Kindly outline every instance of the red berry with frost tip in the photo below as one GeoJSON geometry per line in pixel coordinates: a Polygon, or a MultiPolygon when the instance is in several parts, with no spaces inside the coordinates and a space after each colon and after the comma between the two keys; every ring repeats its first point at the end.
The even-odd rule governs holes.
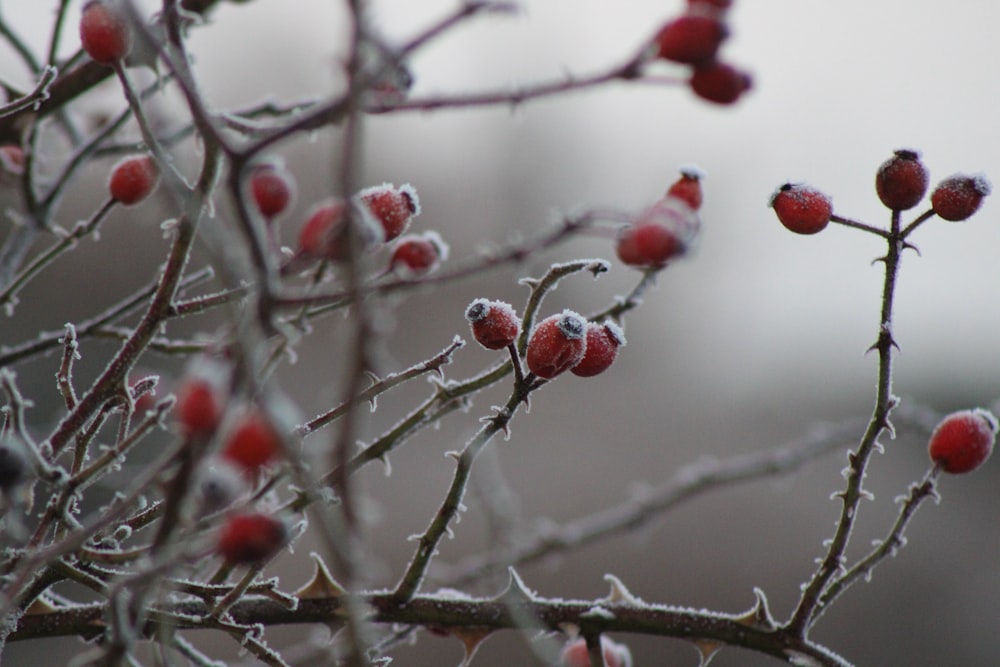
{"type": "Polygon", "coordinates": [[[685,166],[680,169],[681,174],[680,178],[669,187],[666,196],[678,199],[686,203],[691,209],[696,211],[700,209],[703,201],[703,196],[701,180],[704,176],[704,172],[697,167],[689,166],[685,166]]]}
{"type": "Polygon", "coordinates": [[[184,435],[190,437],[209,437],[216,431],[222,419],[224,408],[224,400],[218,384],[207,378],[193,375],[184,379],[177,391],[177,399],[174,409],[175,419],[184,435]]]}
{"type": "Polygon", "coordinates": [[[80,27],[80,37],[83,50],[95,61],[102,64],[110,65],[126,57],[132,49],[132,30],[120,9],[112,3],[96,1],[85,5],[81,16],[80,27]]]}
{"type": "Polygon", "coordinates": [[[266,514],[255,512],[232,515],[227,519],[220,532],[216,550],[231,565],[252,564],[272,558],[286,543],[289,537],[287,528],[282,521],[266,514]]]}
{"type": "Polygon", "coordinates": [[[495,350],[506,348],[515,341],[520,331],[521,321],[513,307],[505,302],[478,298],[471,303],[466,310],[465,317],[470,323],[471,330],[474,337],[479,344],[488,349],[495,350]]]}
{"type": "MultiPolygon", "coordinates": [[[[590,667],[591,663],[589,657],[588,649],[584,638],[580,637],[567,642],[560,655],[560,667],[590,667]]],[[[601,645],[605,667],[632,667],[632,656],[628,647],[601,636],[601,645]]]]}
{"type": "Polygon", "coordinates": [[[586,352],[580,362],[571,368],[572,373],[581,377],[589,377],[597,375],[608,369],[616,359],[618,349],[626,344],[624,333],[620,327],[609,319],[603,323],[588,322],[586,334],[586,352]]]}
{"type": "Polygon", "coordinates": [[[752,86],[752,79],[749,74],[730,65],[719,62],[712,62],[708,64],[695,67],[689,81],[690,88],[699,97],[714,104],[726,105],[736,103],[752,86]]]}
{"type": "Polygon", "coordinates": [[[928,447],[931,460],[945,472],[956,474],[970,472],[984,463],[991,455],[998,426],[996,418],[988,411],[980,409],[955,412],[945,417],[937,426],[931,436],[928,447]]]}
{"type": "Polygon", "coordinates": [[[156,187],[159,179],[159,172],[152,158],[146,155],[125,158],[113,167],[108,184],[108,188],[111,198],[126,206],[138,204],[149,196],[156,187]]]}
{"type": "Polygon", "coordinates": [[[992,187],[988,179],[982,174],[975,175],[957,174],[942,180],[931,193],[931,202],[934,212],[944,220],[953,221],[960,221],[968,219],[978,210],[982,203],[983,198],[991,193],[992,187]]]}
{"type": "Polygon", "coordinates": [[[551,379],[579,364],[585,356],[587,341],[587,322],[581,315],[566,309],[561,314],[553,315],[541,321],[533,330],[527,344],[525,360],[529,370],[535,375],[544,379],[551,379]]]}
{"type": "Polygon", "coordinates": [[[927,191],[929,183],[928,171],[921,161],[917,151],[906,149],[895,150],[894,156],[885,161],[878,169],[875,183],[878,197],[887,208],[898,211],[911,209],[922,200],[927,191]]]}
{"type": "Polygon", "coordinates": [[[256,206],[264,218],[269,221],[284,212],[292,203],[295,193],[295,183],[293,177],[282,165],[269,163],[253,167],[250,178],[250,192],[256,206]]]}
{"type": "Polygon", "coordinates": [[[390,260],[390,269],[409,277],[417,277],[433,271],[443,261],[447,259],[449,248],[438,233],[433,231],[429,231],[418,235],[414,234],[402,236],[397,241],[390,260]]]}
{"type": "Polygon", "coordinates": [[[721,44],[729,34],[724,23],[716,17],[698,13],[691,13],[679,17],[664,25],[654,39],[657,50],[657,57],[684,64],[695,64],[713,61],[721,44]]]}
{"type": "Polygon", "coordinates": [[[264,466],[277,459],[282,451],[281,436],[265,415],[254,408],[239,417],[226,434],[221,453],[223,459],[241,467],[247,472],[256,473],[264,466]]]}
{"type": "Polygon", "coordinates": [[[420,211],[419,199],[415,190],[409,184],[401,186],[397,189],[391,184],[386,183],[381,185],[368,188],[359,192],[358,197],[367,207],[375,219],[377,219],[384,229],[384,241],[390,241],[401,235],[409,225],[413,218],[419,215],[420,211]]]}
{"type": "Polygon", "coordinates": [[[319,259],[342,260],[348,256],[349,247],[344,224],[345,218],[345,205],[340,199],[333,199],[315,207],[300,230],[298,240],[298,253],[309,259],[319,259]]]}
{"type": "Polygon", "coordinates": [[[832,202],[828,196],[812,187],[804,184],[786,183],[772,194],[769,204],[774,210],[781,223],[792,232],[806,235],[818,233],[827,226],[832,215],[832,202]]]}

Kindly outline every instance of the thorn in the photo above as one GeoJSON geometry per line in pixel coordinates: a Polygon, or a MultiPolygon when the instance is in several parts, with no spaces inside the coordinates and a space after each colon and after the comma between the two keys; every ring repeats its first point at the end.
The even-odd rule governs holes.
{"type": "Polygon", "coordinates": [[[535,593],[527,588],[520,576],[513,567],[508,567],[509,581],[507,586],[503,592],[494,599],[507,603],[530,602],[535,601],[535,593]]]}
{"type": "Polygon", "coordinates": [[[699,667],[707,667],[712,659],[724,645],[722,642],[702,639],[699,639],[692,642],[699,655],[699,667]]]}
{"type": "Polygon", "coordinates": [[[645,606],[644,601],[632,594],[618,577],[609,573],[604,575],[604,580],[609,583],[611,587],[609,595],[599,602],[637,607],[645,606]]]}
{"type": "Polygon", "coordinates": [[[736,617],[733,620],[738,623],[757,629],[769,632],[776,630],[777,626],[769,610],[767,599],[763,591],[756,586],[753,590],[756,600],[754,607],[744,615],[736,617]]]}
{"type": "Polygon", "coordinates": [[[344,596],[347,591],[334,580],[321,556],[315,552],[311,552],[310,556],[314,562],[314,573],[310,581],[295,592],[296,596],[301,599],[314,599],[337,598],[344,596]]]}

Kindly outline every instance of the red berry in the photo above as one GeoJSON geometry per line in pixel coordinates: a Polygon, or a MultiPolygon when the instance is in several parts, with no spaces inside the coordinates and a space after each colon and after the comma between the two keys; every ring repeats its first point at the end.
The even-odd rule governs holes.
{"type": "Polygon", "coordinates": [[[988,411],[980,409],[955,412],[945,417],[937,426],[931,436],[929,443],[929,455],[933,462],[946,472],[956,474],[969,472],[977,468],[989,458],[993,449],[995,436],[998,426],[996,418],[988,411]]]}
{"type": "Polygon", "coordinates": [[[95,1],[86,5],[82,12],[80,26],[80,36],[83,49],[96,62],[108,65],[115,63],[128,55],[132,46],[132,32],[127,20],[119,9],[105,2],[95,1]]]}
{"type": "Polygon", "coordinates": [[[752,80],[750,75],[727,64],[715,62],[695,68],[688,83],[695,94],[705,100],[718,104],[726,105],[734,103],[747,91],[752,87],[752,80]]]}
{"type": "MultiPolygon", "coordinates": [[[[561,652],[560,667],[590,667],[591,664],[585,639],[581,637],[568,641],[561,652]]],[[[628,647],[601,636],[601,645],[605,667],[632,667],[632,656],[628,647]]]]}
{"type": "Polygon", "coordinates": [[[934,212],[944,220],[953,221],[961,221],[970,217],[978,210],[981,205],[983,198],[991,193],[992,187],[987,178],[983,174],[975,175],[956,174],[940,182],[931,195],[931,202],[934,212]]]}
{"type": "Polygon", "coordinates": [[[217,545],[217,552],[230,564],[251,564],[271,558],[284,546],[288,538],[288,530],[283,522],[269,515],[255,512],[230,516],[222,528],[217,545]]]}
{"type": "Polygon", "coordinates": [[[657,57],[685,64],[695,64],[713,61],[720,45],[728,35],[728,31],[724,23],[716,17],[700,14],[686,14],[665,24],[654,39],[657,46],[657,57]]]}
{"type": "Polygon", "coordinates": [[[649,223],[637,223],[623,229],[619,235],[616,248],[617,255],[623,263],[630,266],[651,268],[662,266],[671,258],[681,253],[682,248],[674,233],[659,223],[651,222],[649,223]]]}
{"type": "Polygon", "coordinates": [[[13,174],[22,174],[24,170],[25,158],[23,149],[20,145],[14,144],[0,145],[0,166],[7,172],[13,174]]]}
{"type": "Polygon", "coordinates": [[[447,258],[449,248],[437,232],[429,231],[419,235],[407,235],[399,238],[390,260],[390,268],[410,277],[416,277],[427,273],[435,269],[440,263],[447,258]]]}
{"type": "Polygon", "coordinates": [[[617,356],[618,348],[625,345],[624,331],[613,321],[609,320],[601,324],[588,321],[586,337],[587,338],[585,355],[581,361],[571,369],[572,374],[582,377],[590,377],[601,373],[611,366],[617,356]]]}
{"type": "Polygon", "coordinates": [[[151,157],[146,155],[125,158],[114,166],[109,179],[108,187],[111,198],[126,206],[137,204],[150,195],[158,183],[159,175],[157,168],[151,157]]]}
{"type": "Polygon", "coordinates": [[[888,208],[894,210],[908,210],[917,205],[924,196],[928,188],[929,178],[927,170],[919,158],[919,152],[906,149],[900,149],[880,166],[876,175],[876,191],[883,204],[888,208]]]}
{"type": "Polygon", "coordinates": [[[286,210],[294,198],[295,186],[292,176],[281,164],[263,164],[255,167],[250,175],[250,191],[256,205],[262,216],[269,221],[286,210]]]}
{"type": "Polygon", "coordinates": [[[685,202],[693,210],[699,210],[702,204],[703,198],[701,183],[704,173],[696,167],[686,166],[680,169],[681,174],[680,178],[671,185],[667,191],[666,196],[675,198],[685,202]]]}
{"type": "Polygon", "coordinates": [[[381,185],[365,189],[358,193],[360,200],[367,206],[371,213],[379,222],[384,230],[384,241],[390,241],[398,237],[406,230],[412,219],[420,213],[419,200],[415,190],[409,185],[404,185],[397,189],[391,184],[386,183],[381,185]]]}
{"type": "Polygon", "coordinates": [[[299,233],[298,244],[299,254],[311,259],[323,259],[340,260],[346,258],[349,251],[344,223],[345,205],[338,198],[319,205],[313,209],[299,233]]]}
{"type": "Polygon", "coordinates": [[[823,230],[829,222],[832,215],[832,203],[829,197],[808,185],[787,183],[773,193],[769,203],[784,226],[791,231],[800,234],[814,234],[823,230]]]}
{"type": "Polygon", "coordinates": [[[493,350],[502,349],[512,344],[519,334],[521,323],[520,319],[511,305],[500,301],[493,301],[480,298],[474,300],[466,310],[465,315],[470,324],[473,336],[483,347],[493,350]]]}
{"type": "Polygon", "coordinates": [[[222,420],[223,410],[223,401],[222,394],[217,384],[208,378],[192,375],[184,380],[177,392],[177,399],[174,410],[175,418],[184,434],[188,436],[208,437],[214,433],[222,420]]]}
{"type": "Polygon", "coordinates": [[[281,437],[269,420],[260,411],[252,410],[241,416],[226,435],[221,454],[222,458],[241,467],[248,472],[254,473],[280,456],[282,449],[281,437]]]}
{"type": "Polygon", "coordinates": [[[559,314],[553,315],[541,321],[532,332],[528,341],[525,358],[529,370],[537,376],[544,379],[551,379],[579,364],[585,355],[587,342],[587,321],[578,314],[568,309],[559,314]]]}

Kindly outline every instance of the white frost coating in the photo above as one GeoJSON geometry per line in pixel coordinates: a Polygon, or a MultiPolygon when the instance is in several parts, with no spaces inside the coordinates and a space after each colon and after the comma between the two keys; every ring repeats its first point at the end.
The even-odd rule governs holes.
{"type": "Polygon", "coordinates": [[[598,618],[608,620],[612,620],[615,618],[615,614],[611,611],[599,605],[592,607],[580,615],[581,618],[598,618]]]}
{"type": "Polygon", "coordinates": [[[677,170],[684,176],[697,179],[704,179],[707,175],[706,171],[698,166],[693,164],[680,164],[677,170]]]}

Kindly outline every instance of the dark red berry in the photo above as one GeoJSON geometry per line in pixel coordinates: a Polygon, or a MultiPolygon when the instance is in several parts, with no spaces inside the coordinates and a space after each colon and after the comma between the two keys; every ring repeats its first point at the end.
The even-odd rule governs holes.
{"type": "Polygon", "coordinates": [[[747,91],[752,87],[752,80],[750,75],[730,65],[718,62],[712,62],[708,64],[696,66],[688,83],[695,94],[703,99],[717,104],[726,105],[734,103],[747,91]]]}
{"type": "Polygon", "coordinates": [[[466,310],[465,315],[470,324],[473,336],[483,347],[493,350],[502,349],[512,344],[516,339],[520,331],[521,321],[511,305],[500,301],[493,301],[480,298],[474,300],[466,310]]]}
{"type": "Polygon", "coordinates": [[[700,209],[703,199],[701,180],[704,175],[702,171],[695,167],[681,167],[681,177],[671,185],[667,191],[666,195],[683,201],[694,210],[700,209]]]}
{"type": "Polygon", "coordinates": [[[396,188],[391,184],[385,184],[365,189],[358,193],[358,197],[367,207],[373,216],[381,225],[384,231],[384,241],[390,241],[401,235],[420,212],[419,198],[412,186],[406,185],[396,188]]]}
{"type": "Polygon", "coordinates": [[[823,230],[828,224],[832,215],[832,203],[829,197],[808,185],[787,183],[773,193],[769,202],[782,224],[791,231],[801,234],[814,234],[823,230]]]}
{"type": "Polygon", "coordinates": [[[940,182],[931,194],[931,202],[934,212],[944,220],[953,221],[960,221],[968,219],[978,210],[982,203],[983,198],[991,193],[992,187],[985,175],[974,175],[956,174],[940,182]]]}
{"type": "Polygon", "coordinates": [[[714,59],[720,45],[728,35],[728,31],[724,23],[714,16],[693,13],[684,15],[665,24],[654,39],[657,47],[657,57],[685,64],[694,64],[710,62],[714,59]]]}
{"type": "Polygon", "coordinates": [[[406,276],[415,277],[423,275],[435,269],[443,260],[447,259],[448,247],[439,234],[433,231],[429,231],[419,235],[406,235],[398,239],[390,260],[390,268],[406,276]]]}
{"type": "Polygon", "coordinates": [[[585,319],[575,312],[567,310],[560,314],[553,315],[541,321],[532,332],[527,345],[525,360],[529,370],[538,377],[545,379],[551,379],[579,364],[585,355],[587,342],[587,324],[585,319]]]}
{"type": "Polygon", "coordinates": [[[288,532],[284,522],[264,513],[253,513],[236,514],[229,517],[222,528],[217,545],[217,551],[229,564],[253,564],[273,557],[285,544],[288,538],[288,532]]]}
{"type": "Polygon", "coordinates": [[[256,473],[259,469],[277,459],[282,451],[281,436],[265,415],[255,409],[241,415],[228,431],[225,437],[221,453],[222,458],[241,467],[248,472],[256,473]]]}
{"type": "Polygon", "coordinates": [[[614,362],[619,348],[625,345],[624,333],[620,327],[612,321],[609,320],[601,324],[590,321],[587,325],[586,340],[586,352],[580,362],[571,368],[572,373],[581,377],[590,377],[601,373],[608,369],[614,362]]]}
{"type": "Polygon", "coordinates": [[[344,223],[345,217],[345,206],[341,200],[335,199],[321,204],[313,209],[301,229],[298,238],[298,253],[308,259],[320,259],[341,260],[348,256],[349,246],[344,223]]]}
{"type": "Polygon", "coordinates": [[[674,233],[659,223],[638,223],[624,228],[620,233],[617,241],[616,252],[619,258],[626,265],[643,268],[650,268],[662,266],[671,258],[680,253],[681,246],[674,233]]]}
{"type": "Polygon", "coordinates": [[[80,26],[80,36],[83,49],[95,62],[110,65],[124,58],[129,54],[132,44],[132,32],[127,20],[118,8],[109,3],[95,1],[86,5],[82,12],[80,26]]]}
{"type": "Polygon", "coordinates": [[[894,210],[907,210],[913,208],[922,200],[928,189],[929,177],[927,170],[919,158],[919,153],[906,149],[900,149],[879,167],[876,176],[876,191],[883,204],[888,208],[894,210]]]}
{"type": "Polygon", "coordinates": [[[126,206],[138,204],[151,194],[156,187],[159,177],[159,172],[152,158],[146,155],[127,157],[115,165],[112,170],[108,184],[109,193],[111,198],[126,206]]]}
{"type": "Polygon", "coordinates": [[[295,190],[294,179],[288,171],[283,166],[276,164],[263,164],[253,168],[250,178],[250,192],[257,207],[264,219],[271,220],[286,210],[293,201],[295,190]]]}
{"type": "Polygon", "coordinates": [[[931,436],[928,447],[931,460],[946,472],[956,474],[970,472],[984,463],[991,455],[998,426],[996,418],[988,411],[980,409],[955,412],[945,417],[937,426],[931,436]]]}
{"type": "Polygon", "coordinates": [[[222,420],[224,400],[219,385],[207,378],[193,375],[184,379],[177,392],[177,400],[174,410],[175,418],[185,436],[207,437],[213,434],[222,420]]]}

